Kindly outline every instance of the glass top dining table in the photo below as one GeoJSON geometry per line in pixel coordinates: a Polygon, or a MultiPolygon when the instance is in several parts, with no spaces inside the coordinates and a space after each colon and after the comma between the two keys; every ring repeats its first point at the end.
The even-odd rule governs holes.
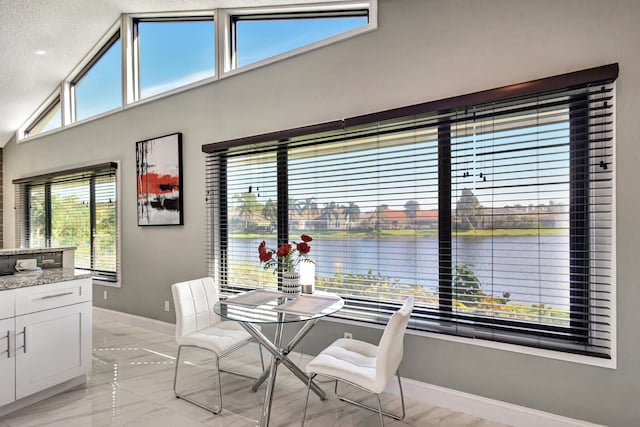
{"type": "MultiPolygon", "coordinates": [[[[273,355],[270,366],[256,381],[251,390],[256,392],[259,386],[268,378],[260,424],[261,427],[267,427],[269,423],[278,364],[284,365],[307,386],[309,378],[287,355],[301,342],[304,337],[319,320],[340,310],[344,307],[344,300],[336,294],[316,291],[312,294],[286,294],[274,289],[257,289],[217,302],[214,306],[214,312],[226,320],[232,320],[237,322],[264,348],[273,355]],[[301,327],[287,345],[282,343],[284,324],[301,323],[301,327]],[[273,341],[266,337],[262,332],[260,326],[266,324],[273,324],[276,328],[273,341]]],[[[325,394],[321,388],[312,381],[311,389],[321,400],[325,400],[325,394]]]]}
{"type": "Polygon", "coordinates": [[[249,322],[255,324],[305,322],[332,314],[343,308],[345,302],[335,294],[317,291],[312,294],[289,294],[269,289],[256,289],[221,301],[215,305],[214,312],[228,320],[233,320],[239,322],[249,322]]]}

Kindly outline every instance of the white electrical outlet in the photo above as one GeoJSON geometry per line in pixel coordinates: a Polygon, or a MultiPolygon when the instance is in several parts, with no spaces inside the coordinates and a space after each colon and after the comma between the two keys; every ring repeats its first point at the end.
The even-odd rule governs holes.
{"type": "Polygon", "coordinates": [[[108,298],[107,290],[104,290],[103,296],[104,300],[107,300],[108,298]]]}
{"type": "Polygon", "coordinates": [[[344,332],[344,338],[348,339],[352,339],[353,338],[353,334],[350,332],[344,332]]]}
{"type": "Polygon", "coordinates": [[[164,309],[166,312],[170,311],[170,302],[167,300],[166,300],[164,305],[164,309]]]}

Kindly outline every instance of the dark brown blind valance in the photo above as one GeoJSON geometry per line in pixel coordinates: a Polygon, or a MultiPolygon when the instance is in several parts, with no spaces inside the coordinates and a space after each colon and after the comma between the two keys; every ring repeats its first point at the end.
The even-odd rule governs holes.
{"type": "Polygon", "coordinates": [[[212,153],[231,148],[252,144],[282,140],[294,137],[338,130],[346,128],[404,117],[434,112],[443,113],[465,106],[483,104],[558,90],[565,90],[587,85],[614,81],[619,76],[619,66],[617,62],[607,65],[506,86],[473,93],[372,113],[339,120],[240,138],[206,144],[202,146],[202,152],[207,153],[212,153]]]}

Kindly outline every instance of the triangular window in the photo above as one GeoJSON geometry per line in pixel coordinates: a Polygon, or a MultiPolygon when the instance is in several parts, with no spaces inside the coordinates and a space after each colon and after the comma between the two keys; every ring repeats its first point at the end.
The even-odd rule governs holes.
{"type": "Polygon", "coordinates": [[[241,15],[231,17],[232,27],[232,60],[233,68],[240,68],[318,42],[363,26],[369,23],[368,10],[351,10],[349,11],[300,13],[288,13],[241,15]]]}

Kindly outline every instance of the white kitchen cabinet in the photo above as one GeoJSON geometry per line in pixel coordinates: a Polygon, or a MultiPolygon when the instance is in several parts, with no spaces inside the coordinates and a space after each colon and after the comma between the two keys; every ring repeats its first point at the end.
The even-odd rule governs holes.
{"type": "Polygon", "coordinates": [[[0,320],[15,317],[14,290],[5,290],[0,292],[0,320]]]}
{"type": "Polygon", "coordinates": [[[15,362],[14,339],[14,327],[15,321],[13,317],[8,319],[0,320],[0,406],[13,402],[15,399],[15,362]]]}
{"type": "Polygon", "coordinates": [[[7,290],[0,292],[0,388],[0,407],[15,400],[15,361],[14,340],[15,322],[14,317],[15,313],[14,298],[14,290],[7,290]]]}
{"type": "Polygon", "coordinates": [[[33,395],[41,391],[79,377],[91,371],[92,325],[92,283],[90,277],[60,282],[0,291],[0,385],[0,415],[17,407],[26,400],[30,401],[34,399],[33,395]],[[9,353],[5,352],[7,341],[10,346],[9,353]]]}
{"type": "Polygon", "coordinates": [[[19,399],[88,372],[91,366],[91,304],[87,302],[15,317],[16,329],[16,398],[19,399]]]}

